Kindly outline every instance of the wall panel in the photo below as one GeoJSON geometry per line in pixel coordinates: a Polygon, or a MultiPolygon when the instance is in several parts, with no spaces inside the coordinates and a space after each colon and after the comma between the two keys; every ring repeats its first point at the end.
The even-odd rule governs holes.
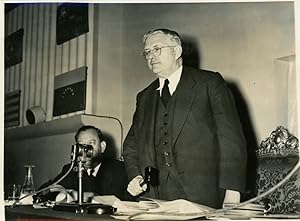
{"type": "MultiPolygon", "coordinates": [[[[46,121],[48,121],[52,119],[53,104],[53,95],[54,81],[55,73],[56,61],[55,57],[57,48],[56,45],[56,32],[52,30],[48,32],[49,36],[49,47],[48,51],[49,55],[48,73],[48,80],[47,87],[48,85],[47,92],[47,96],[46,115],[46,121]]],[[[49,21],[50,27],[56,27],[56,11],[57,5],[53,4],[48,4],[50,9],[49,16],[49,21]]]]}
{"type": "Polygon", "coordinates": [[[30,83],[24,87],[30,88],[29,89],[28,100],[28,107],[32,107],[33,106],[34,92],[34,86],[35,82],[34,75],[34,66],[36,61],[34,61],[34,53],[35,47],[31,44],[33,44],[33,37],[32,33],[36,30],[32,30],[34,29],[33,23],[34,15],[34,11],[33,6],[28,6],[30,7],[29,14],[29,21],[28,33],[27,33],[29,41],[29,44],[24,46],[25,52],[25,57],[27,61],[28,59],[28,75],[29,79],[28,83],[30,83]]]}
{"type": "MultiPolygon", "coordinates": [[[[77,51],[78,38],[74,38],[76,39],[72,39],[70,42],[69,53],[70,55],[79,53],[77,51]]],[[[77,66],[77,59],[71,59],[70,58],[69,63],[68,69],[71,70],[75,69],[77,66]]]]}
{"type": "MultiPolygon", "coordinates": [[[[14,75],[14,79],[16,80],[12,81],[13,86],[12,87],[14,91],[17,88],[19,88],[19,79],[20,65],[22,64],[19,64],[15,65],[14,75]]],[[[17,27],[18,30],[21,26],[20,25],[21,12],[19,9],[19,11],[13,20],[14,20],[14,22],[13,26],[17,27]]]]}
{"type": "Polygon", "coordinates": [[[30,75],[30,92],[29,107],[32,107],[38,104],[35,103],[36,96],[39,92],[35,89],[37,89],[37,84],[38,84],[36,76],[37,75],[36,70],[37,65],[40,61],[40,60],[37,56],[37,51],[38,49],[37,44],[39,40],[37,39],[37,35],[40,30],[38,28],[38,23],[39,19],[38,14],[39,8],[37,4],[33,4],[32,11],[32,27],[30,35],[31,40],[31,44],[30,46],[32,50],[31,51],[31,59],[30,68],[31,66],[30,75]]]}
{"type": "MultiPolygon", "coordinates": [[[[11,92],[15,90],[21,90],[21,120],[21,127],[28,124],[24,116],[27,109],[34,106],[41,106],[46,112],[46,121],[53,120],[52,114],[53,102],[53,89],[55,76],[59,75],[87,64],[92,65],[92,56],[87,57],[87,53],[93,53],[93,41],[87,41],[93,38],[89,36],[92,32],[90,24],[89,32],[76,38],[66,42],[60,45],[56,45],[56,11],[59,4],[55,3],[49,3],[31,4],[23,4],[6,14],[5,31],[5,37],[24,27],[23,46],[23,59],[22,63],[11,66],[5,70],[5,93],[11,92]],[[86,51],[89,47],[89,52],[86,51]]],[[[93,8],[89,5],[89,24],[93,23],[93,8]]]]}
{"type": "Polygon", "coordinates": [[[29,63],[29,59],[26,59],[29,55],[27,48],[27,45],[29,45],[30,39],[27,33],[28,33],[29,29],[29,20],[30,12],[29,7],[24,7],[24,40],[23,38],[24,48],[23,55],[24,59],[22,63],[24,64],[24,66],[21,72],[24,77],[22,83],[21,81],[22,86],[20,86],[21,90],[21,103],[23,100],[23,105],[21,108],[21,116],[23,116],[23,120],[21,121],[21,125],[26,125],[25,124],[26,120],[24,116],[24,111],[22,110],[27,110],[29,102],[29,67],[30,67],[29,63]],[[26,51],[26,55],[25,53],[26,51]],[[22,89],[23,87],[23,91],[22,89]]]}
{"type": "Polygon", "coordinates": [[[77,53],[78,53],[76,57],[77,59],[77,65],[80,67],[85,65],[86,63],[85,57],[86,55],[86,35],[82,35],[78,37],[78,42],[77,46],[78,48],[77,53]]]}
{"type": "Polygon", "coordinates": [[[35,93],[35,98],[34,105],[41,105],[41,99],[43,98],[43,94],[41,93],[42,77],[42,71],[41,73],[43,62],[43,55],[44,51],[42,45],[43,47],[44,38],[43,40],[44,24],[43,26],[44,21],[43,16],[44,18],[44,7],[40,7],[38,11],[37,12],[37,19],[36,17],[37,23],[37,30],[39,30],[36,34],[37,38],[36,45],[37,46],[36,51],[36,57],[39,58],[39,62],[36,62],[36,75],[35,79],[36,85],[35,91],[40,93],[35,93]]]}
{"type": "MultiPolygon", "coordinates": [[[[6,69],[6,74],[5,78],[6,76],[5,84],[6,92],[8,92],[14,90],[10,87],[12,79],[13,79],[13,67],[12,67],[8,69],[6,69]]],[[[13,31],[13,19],[15,15],[15,12],[12,12],[10,16],[9,15],[9,19],[7,19],[8,31],[8,35],[10,35],[13,31]]]]}
{"type": "MultiPolygon", "coordinates": [[[[25,66],[23,61],[22,63],[17,65],[17,75],[15,81],[14,79],[15,84],[14,88],[16,89],[20,89],[22,91],[24,90],[24,84],[21,82],[24,82],[24,76],[23,71],[25,66]]],[[[24,17],[24,13],[25,9],[23,8],[18,8],[19,12],[17,26],[18,27],[17,29],[24,27],[25,23],[23,17],[24,17]]],[[[20,112],[20,121],[22,125],[23,117],[23,112],[20,112]]],[[[24,108],[23,107],[23,99],[20,99],[20,109],[24,108]]],[[[23,35],[23,45],[24,43],[24,39],[25,39],[23,35]]],[[[23,51],[23,59],[24,57],[24,49],[23,51]]],[[[21,98],[22,96],[22,92],[21,93],[21,98]]]]}
{"type": "Polygon", "coordinates": [[[61,72],[64,73],[69,71],[70,52],[69,54],[70,46],[70,41],[66,42],[62,44],[61,57],[61,65],[62,63],[61,72]]]}
{"type": "Polygon", "coordinates": [[[40,105],[45,111],[48,98],[47,94],[48,92],[48,82],[49,76],[48,78],[49,72],[49,58],[50,60],[49,51],[49,39],[50,33],[45,31],[46,28],[50,26],[50,21],[49,16],[50,8],[48,7],[43,7],[43,14],[42,12],[43,17],[43,21],[42,26],[43,26],[42,37],[43,38],[42,51],[43,51],[41,61],[42,59],[41,70],[41,92],[40,105]]]}
{"type": "Polygon", "coordinates": [[[85,54],[86,62],[86,66],[88,66],[87,73],[87,85],[90,85],[90,87],[87,87],[86,92],[87,101],[86,102],[86,113],[92,113],[93,89],[92,85],[93,83],[93,61],[94,51],[93,53],[94,47],[93,40],[94,34],[93,36],[94,31],[94,5],[92,4],[90,4],[89,9],[89,13],[88,17],[89,21],[93,21],[89,23],[89,35],[87,35],[86,43],[86,49],[85,54]],[[88,45],[87,43],[88,41],[89,43],[88,45]]]}

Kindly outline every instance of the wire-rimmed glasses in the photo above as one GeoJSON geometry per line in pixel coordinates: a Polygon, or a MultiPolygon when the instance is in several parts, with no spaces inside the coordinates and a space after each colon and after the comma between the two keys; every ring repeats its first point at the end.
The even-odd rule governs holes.
{"type": "Polygon", "coordinates": [[[175,46],[163,46],[159,47],[155,47],[152,49],[148,49],[143,51],[141,55],[147,60],[151,59],[150,58],[150,56],[151,54],[155,56],[159,56],[161,53],[161,49],[164,48],[177,47],[175,46]]]}

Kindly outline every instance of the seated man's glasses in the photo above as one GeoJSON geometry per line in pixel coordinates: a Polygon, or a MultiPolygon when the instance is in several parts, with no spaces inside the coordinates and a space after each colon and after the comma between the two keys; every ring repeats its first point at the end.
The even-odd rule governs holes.
{"type": "Polygon", "coordinates": [[[150,49],[145,50],[141,55],[144,56],[145,59],[148,60],[150,59],[150,56],[151,54],[155,56],[159,56],[161,53],[161,49],[166,48],[175,47],[177,46],[164,46],[160,47],[154,47],[154,48],[150,50],[150,49]]]}

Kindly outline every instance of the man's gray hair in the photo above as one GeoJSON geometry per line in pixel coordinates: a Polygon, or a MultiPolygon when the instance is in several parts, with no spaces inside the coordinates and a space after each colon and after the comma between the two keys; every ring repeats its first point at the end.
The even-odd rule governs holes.
{"type": "Polygon", "coordinates": [[[181,46],[182,44],[181,39],[178,33],[174,31],[168,29],[160,28],[158,29],[152,30],[147,32],[143,37],[143,43],[145,44],[146,41],[148,37],[149,37],[155,34],[159,33],[164,34],[168,36],[169,36],[171,41],[175,41],[177,44],[181,46]]]}

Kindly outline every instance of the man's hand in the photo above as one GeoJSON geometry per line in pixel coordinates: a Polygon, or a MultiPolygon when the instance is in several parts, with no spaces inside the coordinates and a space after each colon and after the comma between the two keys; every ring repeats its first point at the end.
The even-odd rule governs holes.
{"type": "MultiPolygon", "coordinates": [[[[92,192],[84,192],[83,195],[83,202],[91,202],[93,197],[96,195],[92,192]]],[[[78,201],[78,192],[75,190],[73,190],[72,192],[72,196],[74,200],[74,201],[78,201]]]]}
{"type": "MultiPolygon", "coordinates": [[[[72,189],[68,189],[66,192],[62,192],[57,195],[55,201],[58,202],[64,202],[69,203],[74,202],[78,200],[78,193],[77,191],[72,189]]],[[[92,198],[96,195],[94,193],[90,192],[84,192],[83,195],[83,202],[91,202],[92,198]]]]}
{"type": "Polygon", "coordinates": [[[127,191],[133,196],[137,196],[143,192],[147,190],[147,185],[146,183],[141,186],[141,185],[144,181],[143,177],[140,175],[137,176],[131,180],[129,184],[128,183],[127,191]]]}

